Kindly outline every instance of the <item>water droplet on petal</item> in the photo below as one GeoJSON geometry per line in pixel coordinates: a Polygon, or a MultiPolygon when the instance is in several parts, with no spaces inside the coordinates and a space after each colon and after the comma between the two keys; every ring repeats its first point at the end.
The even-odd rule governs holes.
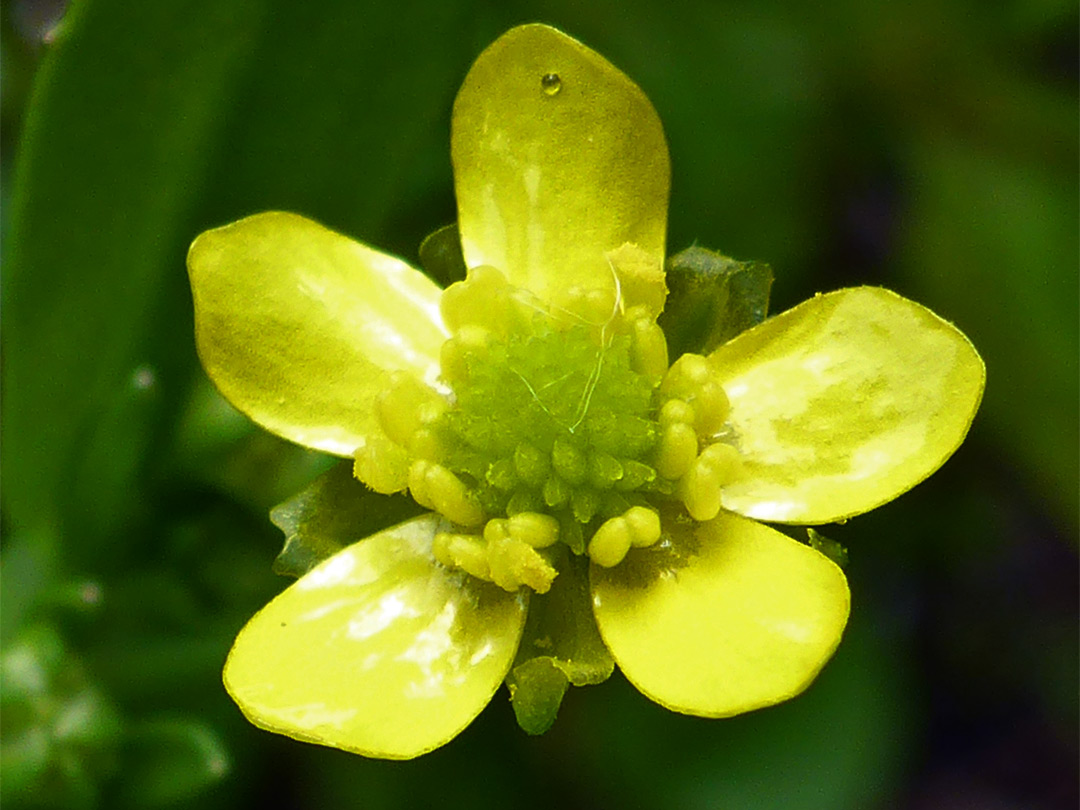
{"type": "Polygon", "coordinates": [[[132,372],[130,380],[132,386],[138,391],[146,391],[152,389],[155,385],[157,381],[156,373],[152,367],[148,365],[141,365],[132,372]]]}
{"type": "Polygon", "coordinates": [[[559,93],[562,88],[561,77],[556,73],[546,73],[541,78],[541,87],[544,93],[549,96],[553,96],[559,93]]]}

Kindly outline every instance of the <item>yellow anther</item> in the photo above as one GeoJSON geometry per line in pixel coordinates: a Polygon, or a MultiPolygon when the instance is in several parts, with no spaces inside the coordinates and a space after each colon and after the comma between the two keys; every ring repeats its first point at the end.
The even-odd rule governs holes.
{"type": "Polygon", "coordinates": [[[708,359],[700,355],[685,354],[676,361],[668,371],[660,385],[661,397],[682,400],[692,408],[694,413],[693,424],[699,435],[703,437],[713,435],[722,427],[729,413],[730,405],[723,387],[716,381],[714,371],[708,359]]]}
{"type": "Polygon", "coordinates": [[[715,443],[705,448],[680,482],[679,495],[692,518],[699,521],[712,520],[720,510],[722,488],[737,475],[740,464],[738,451],[732,446],[721,443],[715,443]]]}
{"type": "Polygon", "coordinates": [[[433,555],[437,561],[449,567],[461,569],[473,576],[488,581],[492,581],[486,544],[480,536],[456,533],[440,532],[435,535],[432,546],[433,555]]]}
{"type": "Polygon", "coordinates": [[[373,490],[382,494],[390,494],[403,491],[407,487],[409,479],[409,457],[404,449],[383,436],[374,436],[368,438],[365,444],[354,453],[353,475],[373,490]]]}
{"type": "Polygon", "coordinates": [[[485,525],[483,531],[484,540],[490,543],[501,541],[509,538],[508,519],[490,519],[485,525]]]}
{"type": "Polygon", "coordinates": [[[414,432],[408,446],[409,453],[413,458],[424,459],[432,461],[442,458],[443,448],[434,431],[425,427],[414,432]]]}
{"type": "Polygon", "coordinates": [[[722,386],[717,381],[709,380],[700,387],[692,403],[695,416],[694,425],[698,433],[703,437],[712,435],[720,430],[727,418],[730,411],[730,404],[727,396],[722,386]]]}
{"type": "Polygon", "coordinates": [[[645,317],[634,319],[631,326],[632,348],[632,361],[634,369],[655,385],[663,378],[668,367],[668,353],[665,335],[655,320],[645,317]]]}
{"type": "Polygon", "coordinates": [[[490,331],[478,325],[468,325],[462,327],[456,334],[443,343],[440,353],[441,375],[444,381],[452,385],[468,381],[470,358],[485,352],[491,338],[490,331]]]}
{"type": "Polygon", "coordinates": [[[702,355],[687,353],[678,358],[668,370],[660,386],[660,393],[665,398],[678,398],[690,401],[704,383],[711,378],[712,372],[708,360],[702,355]]]}
{"type": "Polygon", "coordinates": [[[684,477],[680,483],[679,493],[688,512],[694,520],[703,521],[711,520],[718,514],[721,505],[720,486],[711,470],[707,467],[695,465],[684,477]]]}
{"type": "Polygon", "coordinates": [[[466,279],[450,285],[442,294],[439,307],[445,324],[454,334],[468,324],[478,324],[502,330],[507,318],[511,314],[508,310],[510,287],[503,273],[490,266],[478,266],[469,270],[466,279]]]}
{"type": "Polygon", "coordinates": [[[680,399],[669,399],[662,407],[659,414],[659,421],[662,426],[667,426],[676,423],[693,424],[695,420],[695,413],[693,408],[687,403],[680,399]]]}
{"type": "Polygon", "coordinates": [[[484,537],[487,542],[487,555],[492,582],[505,590],[512,592],[525,585],[540,593],[547,593],[557,572],[538,551],[527,543],[509,536],[506,525],[508,521],[492,520],[485,526],[484,537]],[[488,532],[492,523],[502,524],[488,532]]]}
{"type": "MultiPolygon", "coordinates": [[[[516,520],[490,519],[484,527],[483,536],[468,534],[440,532],[433,539],[432,551],[437,561],[445,565],[463,570],[476,577],[491,582],[512,593],[525,585],[540,593],[548,592],[557,572],[533,546],[515,534],[520,530],[534,534],[547,530],[537,528],[544,521],[516,520]]],[[[547,518],[537,514],[536,518],[547,518]]]]}
{"type": "Polygon", "coordinates": [[[588,545],[587,552],[592,561],[604,567],[613,567],[622,561],[632,545],[633,537],[631,526],[625,517],[621,516],[606,520],[594,534],[588,545]]]}
{"type": "Polygon", "coordinates": [[[697,435],[690,425],[680,422],[673,422],[662,429],[655,457],[655,466],[659,475],[670,480],[680,479],[692,465],[697,455],[698,445],[697,435]]]}
{"type": "Polygon", "coordinates": [[[408,485],[414,499],[422,505],[433,509],[446,517],[453,522],[463,526],[476,526],[484,521],[484,512],[473,498],[464,483],[449,470],[443,466],[421,459],[413,462],[409,469],[408,478],[408,485]]]}
{"type": "Polygon", "coordinates": [[[456,535],[451,533],[441,532],[437,532],[433,538],[432,543],[432,554],[438,563],[451,567],[456,566],[451,551],[452,540],[456,535]]]}
{"type": "Polygon", "coordinates": [[[509,534],[512,538],[522,541],[535,548],[544,548],[552,545],[557,541],[559,532],[559,524],[557,519],[549,515],[535,512],[523,512],[511,516],[507,521],[509,534]]]}
{"type": "Polygon", "coordinates": [[[661,538],[661,524],[659,514],[654,510],[641,506],[633,506],[622,516],[631,530],[631,545],[635,547],[646,547],[654,544],[661,538]]]}
{"type": "Polygon", "coordinates": [[[401,447],[408,447],[416,431],[423,425],[435,420],[446,408],[446,402],[438,393],[406,372],[397,371],[388,375],[387,386],[375,399],[375,411],[381,427],[389,438],[401,447]]]}

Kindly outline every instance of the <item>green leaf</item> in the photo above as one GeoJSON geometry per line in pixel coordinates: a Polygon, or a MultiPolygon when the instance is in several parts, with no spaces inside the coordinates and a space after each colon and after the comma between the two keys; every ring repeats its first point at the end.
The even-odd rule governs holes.
{"type": "Polygon", "coordinates": [[[145,363],[132,370],[128,376],[102,399],[96,417],[80,437],[81,451],[72,464],[68,497],[70,519],[85,533],[96,538],[105,538],[118,532],[146,506],[145,499],[131,497],[140,485],[139,474],[144,460],[153,447],[153,439],[165,408],[156,371],[145,363]]]}
{"type": "Polygon", "coordinates": [[[811,527],[807,527],[808,545],[823,554],[835,563],[842,570],[846,569],[849,559],[848,549],[838,542],[823,535],[811,527]]]}
{"type": "Polygon", "coordinates": [[[760,262],[740,262],[718,253],[694,246],[668,258],[666,269],[669,293],[665,307],[658,320],[668,339],[670,357],[675,358],[686,352],[707,354],[739,333],[761,322],[766,316],[773,275],[770,266],[760,262]]]}
{"type": "Polygon", "coordinates": [[[467,270],[462,251],[458,227],[456,223],[442,227],[430,234],[424,239],[419,248],[419,255],[421,266],[426,273],[444,287],[465,278],[467,270]]]}
{"type": "Polygon", "coordinates": [[[606,680],[613,672],[614,662],[600,636],[593,615],[588,580],[588,559],[564,552],[565,556],[558,566],[559,573],[547,595],[533,595],[521,645],[507,681],[516,718],[521,728],[530,734],[542,734],[553,724],[567,687],[597,684],[606,680]]]}
{"type": "Polygon", "coordinates": [[[420,514],[425,511],[410,499],[401,495],[388,496],[373,492],[353,477],[351,462],[342,462],[318,478],[301,493],[277,506],[271,512],[271,521],[286,534],[285,546],[274,562],[273,570],[280,575],[300,577],[320,562],[349,545],[390,526],[420,514]]]}
{"type": "MultiPolygon", "coordinates": [[[[159,323],[185,324],[188,305],[178,262],[189,236],[185,220],[212,153],[205,146],[229,108],[231,89],[248,54],[265,5],[254,0],[139,3],[91,0],[73,6],[38,75],[18,155],[5,263],[4,306],[4,390],[5,501],[11,518],[19,525],[32,524],[55,510],[67,487],[87,470],[129,494],[148,446],[148,433],[158,427],[157,415],[123,420],[125,391],[135,370],[147,363],[174,393],[185,385],[194,358],[173,329],[159,331],[162,340],[146,341],[159,323]]],[[[109,498],[93,511],[100,516],[113,506],[109,498]]],[[[83,502],[92,504],[97,495],[88,492],[83,502]]]]}

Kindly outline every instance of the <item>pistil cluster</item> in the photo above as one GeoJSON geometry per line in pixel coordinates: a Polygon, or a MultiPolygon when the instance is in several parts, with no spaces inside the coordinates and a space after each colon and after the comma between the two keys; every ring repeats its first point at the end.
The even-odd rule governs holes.
{"type": "Polygon", "coordinates": [[[618,282],[612,290],[569,291],[551,305],[512,285],[493,267],[477,267],[442,294],[442,316],[451,333],[442,350],[441,367],[446,396],[406,375],[391,375],[375,409],[386,440],[372,440],[356,454],[357,475],[385,493],[407,488],[417,502],[443,515],[450,525],[434,539],[433,550],[438,561],[513,591],[524,585],[542,593],[550,589],[561,553],[587,554],[597,564],[611,568],[621,562],[632,547],[646,547],[661,541],[660,509],[674,501],[696,520],[709,520],[720,510],[719,487],[738,473],[738,452],[720,440],[729,405],[706,356],[686,354],[669,367],[665,337],[646,306],[626,306],[618,282]]]}

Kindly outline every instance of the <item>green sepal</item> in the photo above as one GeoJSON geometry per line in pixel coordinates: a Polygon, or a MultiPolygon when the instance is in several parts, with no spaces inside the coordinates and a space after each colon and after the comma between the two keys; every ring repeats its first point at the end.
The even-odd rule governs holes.
{"type": "Polygon", "coordinates": [[[563,697],[569,686],[568,678],[555,659],[549,656],[542,656],[527,660],[513,669],[507,679],[513,707],[518,724],[529,735],[538,735],[545,733],[554,722],[563,697]]]}
{"type": "Polygon", "coordinates": [[[669,290],[665,308],[657,320],[667,338],[670,357],[676,358],[687,352],[706,354],[743,331],[763,321],[766,316],[773,273],[769,265],[755,261],[741,262],[697,246],[693,246],[669,258],[666,265],[666,279],[669,290]]]}
{"type": "Polygon", "coordinates": [[[599,634],[593,614],[588,579],[588,560],[564,550],[555,564],[559,571],[548,594],[532,596],[527,622],[517,656],[506,681],[510,691],[512,704],[519,726],[528,734],[541,735],[553,724],[563,697],[569,685],[580,686],[598,684],[609,678],[614,669],[614,662],[599,634]]]}
{"type": "Polygon", "coordinates": [[[811,527],[807,527],[808,545],[830,559],[842,570],[846,569],[849,559],[848,549],[838,542],[826,537],[811,527]]]}
{"type": "Polygon", "coordinates": [[[410,499],[400,495],[384,495],[373,492],[352,476],[352,462],[344,461],[317,478],[305,490],[270,510],[270,519],[286,536],[284,547],[273,563],[273,572],[285,576],[300,577],[316,565],[345,547],[381,530],[422,513],[423,509],[410,499]]]}
{"type": "Polygon", "coordinates": [[[432,278],[444,287],[461,280],[465,279],[467,270],[462,250],[458,225],[454,223],[443,227],[428,235],[422,242],[419,248],[419,258],[422,269],[432,278]]]}

